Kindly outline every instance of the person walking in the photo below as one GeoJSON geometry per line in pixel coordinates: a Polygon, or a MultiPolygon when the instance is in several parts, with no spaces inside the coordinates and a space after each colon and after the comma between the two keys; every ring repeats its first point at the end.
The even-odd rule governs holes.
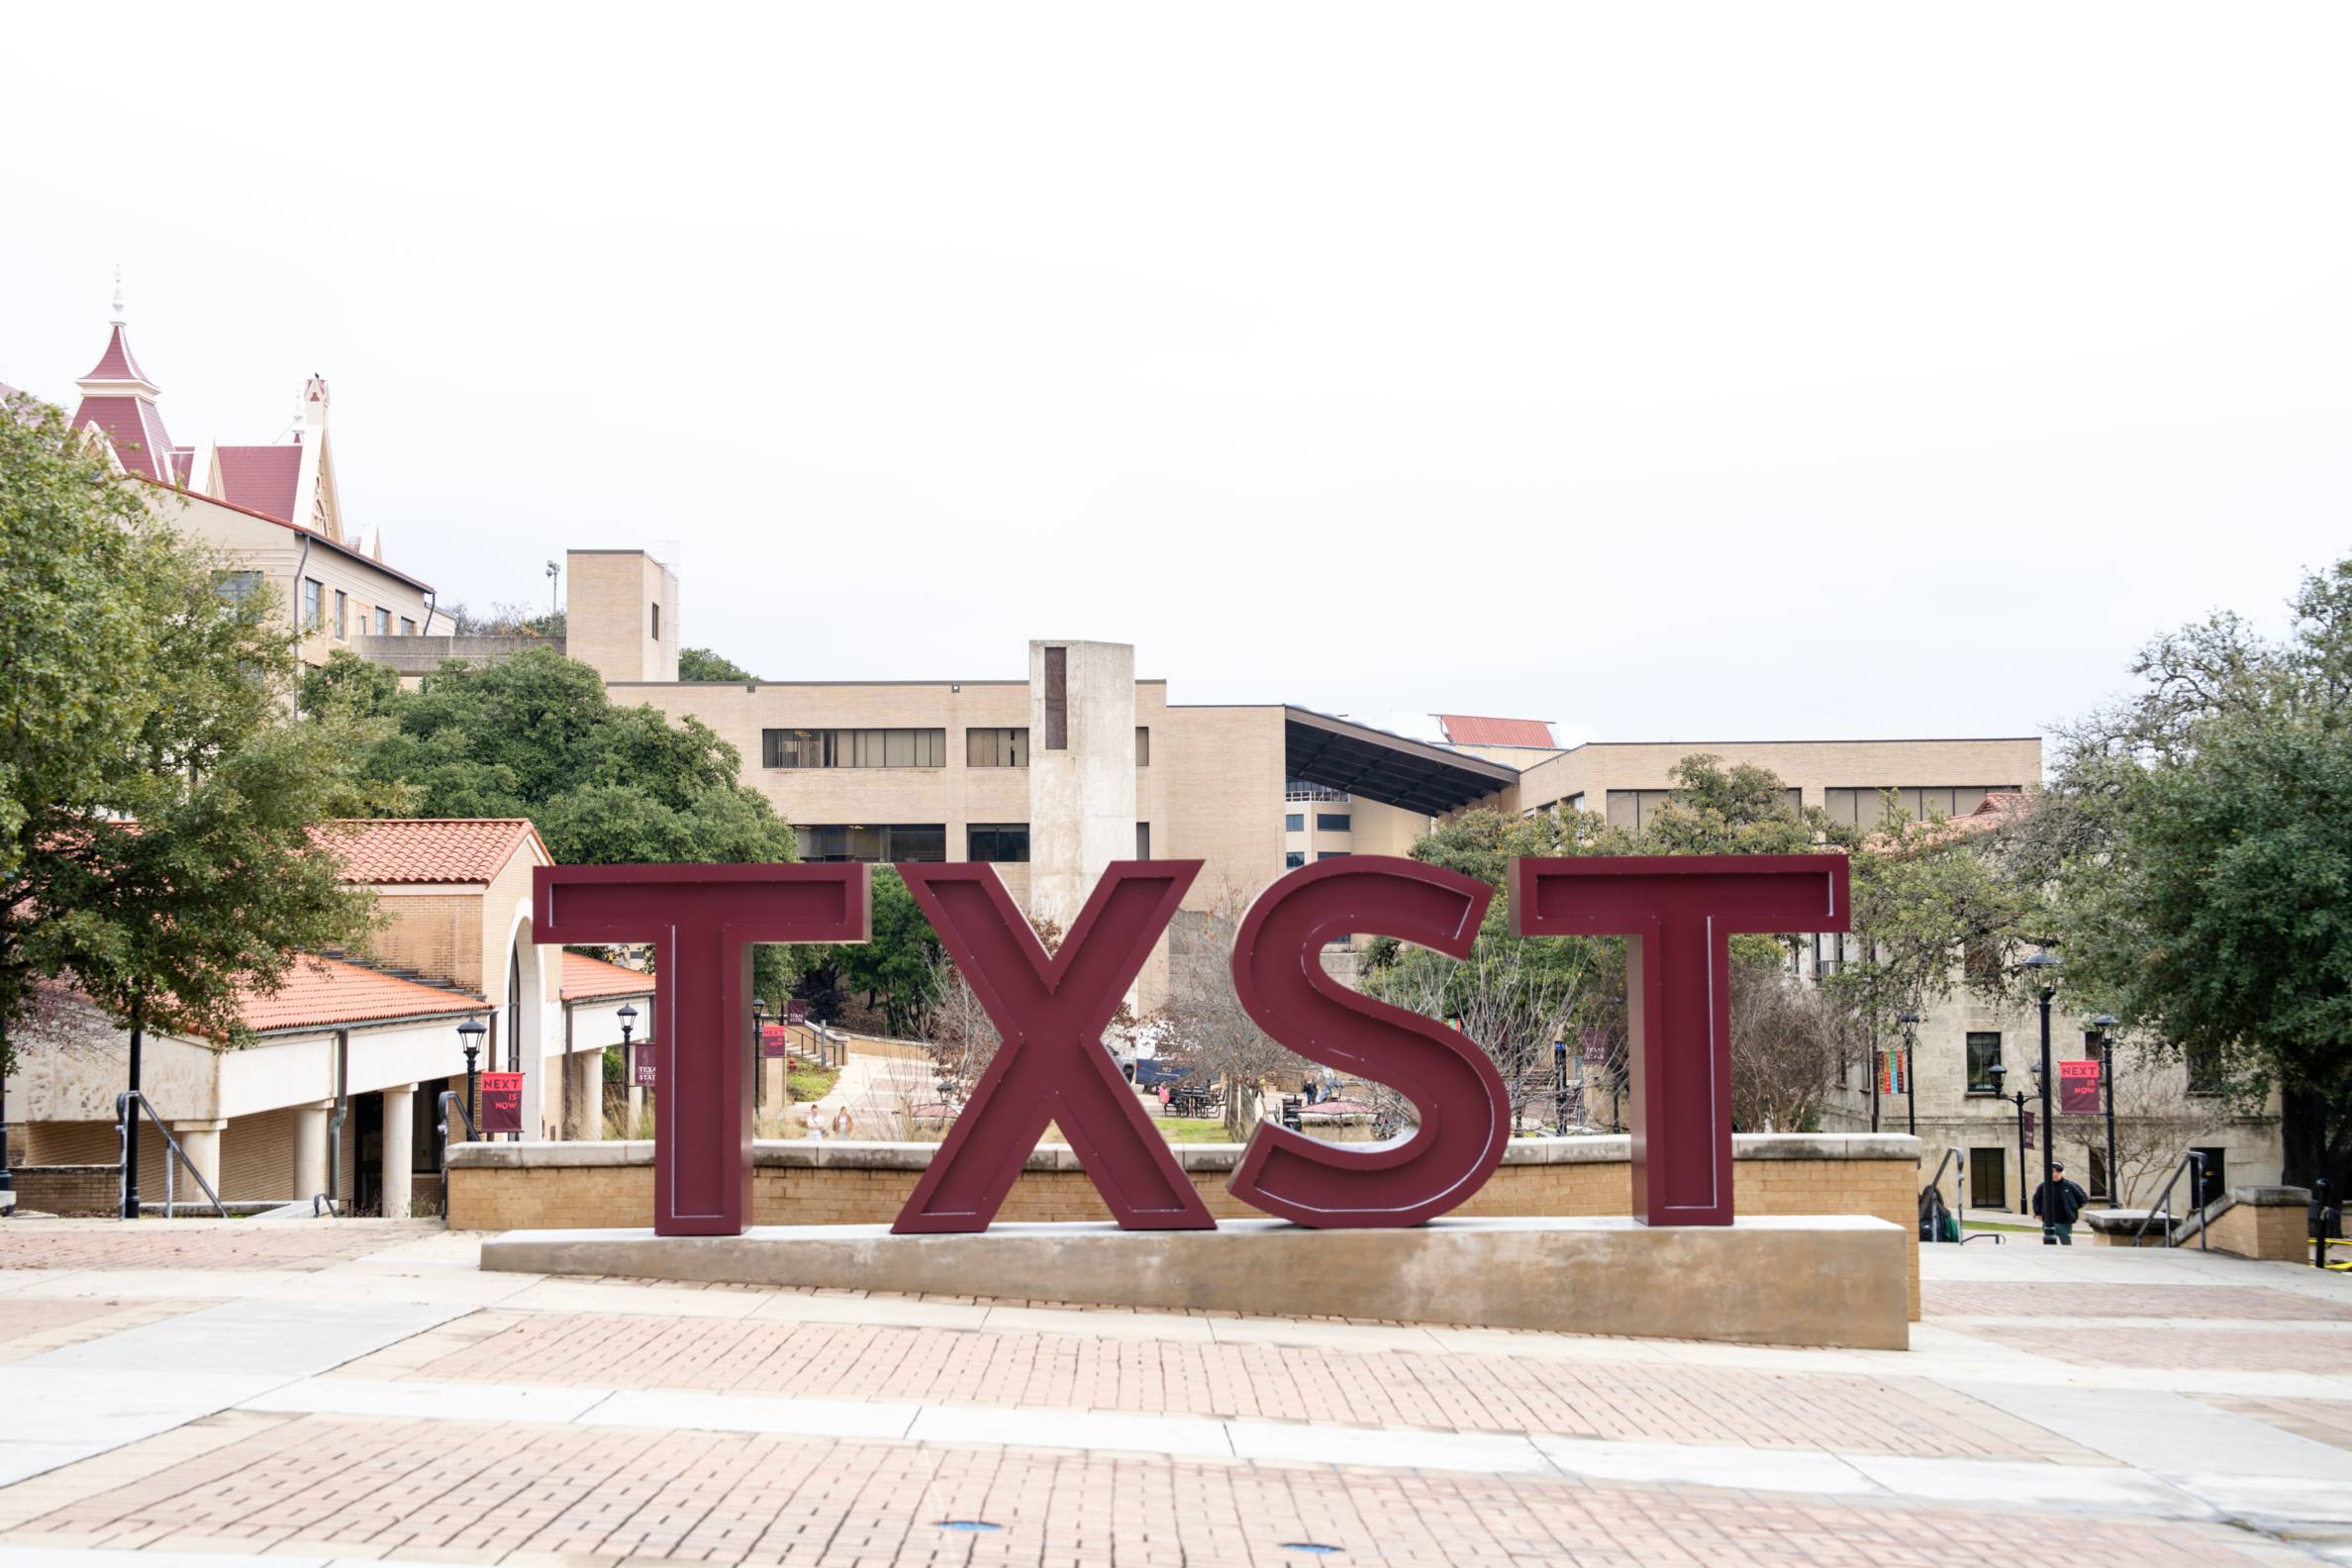
{"type": "Polygon", "coordinates": [[[2053,1228],[2060,1245],[2072,1246],[2072,1225],[2091,1200],[2084,1188],[2065,1177],[2063,1163],[2053,1163],[2054,1185],[2045,1183],[2037,1187],[2032,1198],[2032,1213],[2043,1219],[2047,1227],[2053,1228]]]}

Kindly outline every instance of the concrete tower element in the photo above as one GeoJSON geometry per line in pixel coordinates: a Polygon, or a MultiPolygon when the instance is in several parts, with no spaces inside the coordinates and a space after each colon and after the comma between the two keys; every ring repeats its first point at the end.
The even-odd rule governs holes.
{"type": "Polygon", "coordinates": [[[676,682],[680,649],[679,579],[670,568],[640,549],[572,549],[565,556],[567,656],[591,666],[609,682],[676,682]]]}
{"type": "Polygon", "coordinates": [[[1066,935],[1103,871],[1112,861],[1135,858],[1136,759],[1133,647],[1129,644],[1060,639],[1029,641],[1029,730],[1030,916],[1055,923],[1066,935]]]}

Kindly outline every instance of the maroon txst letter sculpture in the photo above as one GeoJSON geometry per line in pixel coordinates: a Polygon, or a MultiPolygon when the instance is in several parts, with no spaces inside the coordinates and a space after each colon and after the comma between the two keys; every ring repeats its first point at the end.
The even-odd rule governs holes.
{"type": "Polygon", "coordinates": [[[862,864],[534,867],[534,939],[543,943],[651,942],[655,953],[655,992],[649,1029],[657,1055],[655,1232],[662,1235],[739,1235],[751,1216],[753,1104],[748,1078],[751,942],[863,942],[869,931],[868,867],[862,864]]]}
{"type": "Polygon", "coordinates": [[[1056,954],[1049,956],[990,865],[965,863],[906,864],[900,873],[1002,1036],[1000,1047],[892,1228],[899,1233],[984,1230],[1007,1196],[1049,1120],[1057,1124],[1120,1225],[1127,1228],[1214,1228],[1214,1220],[1102,1043],[1102,1032],[1202,866],[1197,860],[1111,863],[1056,954]]]}
{"type": "Polygon", "coordinates": [[[1841,854],[1761,856],[1520,858],[1510,869],[1511,926],[1514,935],[1619,934],[1627,936],[1632,1209],[1649,1225],[1725,1225],[1732,1223],[1727,936],[1742,932],[1847,931],[1848,860],[1841,854]]]}
{"type": "Polygon", "coordinates": [[[1416,1133],[1380,1144],[1343,1148],[1262,1123],[1228,1185],[1235,1197],[1280,1218],[1319,1227],[1405,1226],[1442,1215],[1473,1195],[1499,1165],[1509,1139],[1508,1095],[1499,1073],[1482,1049],[1452,1029],[1346,989],[1324,971],[1319,958],[1328,937],[1363,931],[1414,942],[1459,959],[1468,955],[1493,892],[1487,884],[1420,862],[1386,856],[1365,856],[1295,870],[1268,889],[1249,910],[1237,934],[1231,967],[1239,1001],[1262,1029],[1298,1053],[1398,1089],[1414,1104],[1421,1120],[1416,1133]]]}

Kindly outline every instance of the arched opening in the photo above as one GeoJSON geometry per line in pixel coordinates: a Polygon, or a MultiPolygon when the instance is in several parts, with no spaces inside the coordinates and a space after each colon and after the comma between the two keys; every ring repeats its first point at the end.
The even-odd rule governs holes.
{"type": "Polygon", "coordinates": [[[537,1140],[546,1136],[545,1025],[539,952],[535,942],[529,906],[519,907],[511,935],[499,1024],[504,1040],[504,1069],[523,1074],[524,1139],[537,1140]]]}

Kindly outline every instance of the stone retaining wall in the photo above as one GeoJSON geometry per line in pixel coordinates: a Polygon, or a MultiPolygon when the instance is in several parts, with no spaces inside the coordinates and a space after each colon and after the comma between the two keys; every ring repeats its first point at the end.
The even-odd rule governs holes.
{"type": "MultiPolygon", "coordinates": [[[[652,1224],[652,1142],[488,1143],[457,1145],[450,1153],[449,1225],[485,1230],[647,1226],[652,1224]]],[[[1741,1216],[1869,1215],[1898,1224],[1908,1238],[1911,1317],[1919,1311],[1916,1225],[1917,1141],[1903,1135],[1736,1134],[1734,1209],[1741,1216]]],[[[755,1144],[754,1223],[760,1225],[889,1225],[903,1207],[937,1144],[791,1140],[755,1144]]],[[[1500,1170],[1457,1214],[1468,1217],[1622,1216],[1630,1209],[1629,1138],[1620,1136],[1515,1139],[1500,1170]]],[[[1008,1223],[1106,1221],[1110,1216],[1069,1147],[1045,1144],[1032,1154],[998,1217],[1008,1223]]],[[[1228,1195],[1224,1184],[1242,1153],[1240,1144],[1178,1145],[1172,1150],[1218,1219],[1260,1219],[1262,1214],[1228,1195]]]]}
{"type": "MultiPolygon", "coordinates": [[[[18,1210],[65,1216],[110,1216],[119,1213],[122,1203],[120,1166],[113,1164],[18,1166],[11,1171],[18,1210]]],[[[154,1195],[161,1196],[159,1183],[154,1195]]]]}

